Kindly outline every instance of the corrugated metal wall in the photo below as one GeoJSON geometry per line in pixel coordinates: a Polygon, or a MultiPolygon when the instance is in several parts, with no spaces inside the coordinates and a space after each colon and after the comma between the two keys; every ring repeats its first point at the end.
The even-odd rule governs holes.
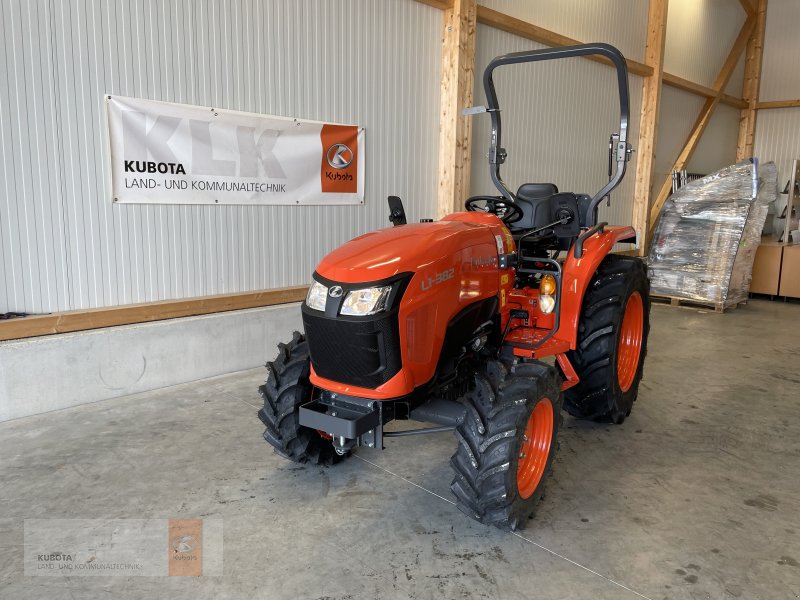
{"type": "MultiPolygon", "coordinates": [[[[778,169],[778,184],[781,192],[791,175],[791,169],[793,160],[800,157],[800,108],[785,108],[787,109],[764,110],[759,111],[754,149],[755,155],[766,161],[771,160],[775,162],[778,169]]],[[[796,90],[794,96],[800,96],[800,90],[796,90]]]]}
{"type": "MultiPolygon", "coordinates": [[[[655,184],[658,189],[668,175],[692,128],[704,104],[704,98],[669,86],[664,86],[662,90],[661,111],[654,170],[655,184]]],[[[738,139],[739,109],[721,104],[716,108],[706,129],[694,153],[687,166],[687,171],[707,174],[734,163],[736,159],[736,148],[738,139]]]]}
{"type": "Polygon", "coordinates": [[[796,0],[769,0],[768,5],[760,93],[760,100],[765,101],[800,99],[800,71],[797,64],[800,53],[800,3],[796,0]]]}
{"type": "MultiPolygon", "coordinates": [[[[800,99],[800,71],[797,67],[797,57],[800,52],[800,36],[797,31],[800,20],[800,7],[797,0],[769,0],[767,15],[760,95],[762,101],[800,99]]],[[[790,177],[792,162],[795,158],[800,158],[800,108],[760,110],[757,119],[754,153],[763,160],[774,160],[778,168],[778,183],[781,190],[790,177]]]]}
{"type": "MultiPolygon", "coordinates": [[[[739,3],[726,0],[671,0],[669,6],[665,55],[665,71],[704,85],[712,85],[723,65],[746,18],[746,14],[739,3]]],[[[704,102],[703,98],[665,85],[663,89],[656,152],[654,187],[657,191],[669,173],[699,114],[704,102]]],[[[738,110],[720,104],[716,110],[686,169],[691,172],[709,173],[735,162],[739,115],[738,110]]],[[[725,90],[732,95],[741,96],[744,63],[741,57],[725,90]]]]}
{"type": "MultiPolygon", "coordinates": [[[[108,1],[5,0],[0,6],[0,159],[0,311],[49,312],[303,284],[321,256],[345,240],[386,224],[385,195],[401,194],[413,219],[435,215],[441,35],[441,11],[411,0],[124,0],[108,1]],[[109,196],[102,107],[103,94],[116,94],[328,121],[355,122],[366,127],[367,203],[362,207],[115,206],[109,196]]],[[[513,185],[529,180],[552,180],[565,190],[593,192],[605,182],[607,134],[616,130],[614,81],[609,68],[577,59],[529,67],[531,75],[497,82],[506,113],[507,178],[513,185]]],[[[631,59],[643,59],[648,4],[643,1],[487,0],[481,3],[578,39],[613,42],[631,59]]],[[[719,64],[699,72],[698,43],[723,48],[703,51],[721,62],[740,18],[719,0],[674,0],[671,7],[703,5],[702,11],[718,11],[723,24],[704,18],[695,39],[676,32],[667,54],[673,72],[706,80],[719,64]]],[[[697,97],[666,90],[657,161],[670,164],[699,109],[697,97]]],[[[476,71],[479,75],[493,55],[540,46],[488,27],[478,26],[476,71]]],[[[705,167],[724,159],[735,111],[721,111],[701,144],[705,167]]],[[[488,119],[474,118],[472,191],[491,192],[486,163],[488,119]]],[[[635,153],[626,180],[602,218],[622,223],[631,221],[635,153]]],[[[631,75],[631,142],[637,143],[642,79],[631,75]]],[[[476,104],[484,93],[477,81],[476,104]]]]}
{"type": "MultiPolygon", "coordinates": [[[[553,182],[563,191],[594,194],[607,182],[607,151],[609,134],[619,130],[619,104],[614,71],[610,67],[579,58],[504,68],[495,71],[494,79],[503,116],[503,145],[510,155],[502,168],[503,178],[512,190],[526,182],[553,182]]],[[[476,54],[476,104],[486,103],[480,76],[491,59],[500,54],[544,47],[514,35],[479,24],[476,54]]],[[[486,115],[474,116],[471,188],[473,193],[495,193],[489,174],[486,156],[489,143],[490,122],[486,115]]],[[[601,204],[601,219],[614,223],[631,223],[636,157],[635,153],[628,167],[628,175],[615,193],[610,209],[601,204]]],[[[630,76],[632,120],[628,138],[637,145],[642,84],[639,76],[630,76]]]]}
{"type": "Polygon", "coordinates": [[[436,216],[441,29],[441,11],[410,0],[234,0],[138,0],[100,1],[4,0],[0,5],[0,272],[0,311],[48,312],[277,287],[307,282],[319,257],[349,238],[387,224],[385,199],[388,194],[402,195],[411,218],[436,216]],[[105,93],[336,122],[357,123],[366,127],[366,202],[364,207],[113,206],[109,197],[102,101],[105,93]]]}
{"type": "MultiPolygon", "coordinates": [[[[746,19],[746,14],[739,1],[721,0],[670,0],[669,5],[665,54],[665,70],[694,82],[709,86],[713,83],[729,53],[740,30],[746,19]]],[[[736,94],[741,93],[741,80],[736,94]]]]}
{"type": "Polygon", "coordinates": [[[669,174],[678,155],[683,147],[695,121],[704,103],[704,98],[669,86],[662,86],[662,92],[659,124],[655,155],[654,174],[654,185],[656,194],[664,179],[669,174]]]}
{"type": "Polygon", "coordinates": [[[480,4],[520,19],[584,42],[605,42],[617,46],[626,57],[639,61],[643,61],[646,42],[648,6],[648,0],[478,0],[480,4]]]}

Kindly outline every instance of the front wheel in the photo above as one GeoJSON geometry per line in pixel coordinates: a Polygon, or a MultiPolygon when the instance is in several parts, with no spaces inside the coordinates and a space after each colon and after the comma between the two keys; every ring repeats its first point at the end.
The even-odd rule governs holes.
{"type": "Polygon", "coordinates": [[[460,510],[477,521],[513,531],[524,527],[543,495],[545,482],[549,475],[557,446],[556,440],[561,416],[560,378],[554,368],[539,362],[518,363],[511,366],[499,361],[490,361],[475,377],[475,386],[463,399],[466,408],[464,421],[455,429],[459,445],[451,460],[454,476],[451,488],[460,510]]]}
{"type": "Polygon", "coordinates": [[[579,384],[565,391],[565,409],[575,417],[620,423],[628,416],[637,397],[646,354],[650,312],[649,285],[646,268],[642,259],[610,255],[601,263],[586,292],[581,312],[576,350],[567,354],[580,379],[579,384]]]}
{"type": "Polygon", "coordinates": [[[263,437],[274,448],[276,453],[294,462],[328,465],[338,462],[344,457],[337,454],[330,440],[325,438],[318,431],[299,425],[299,407],[310,401],[314,389],[309,379],[310,373],[310,357],[307,343],[303,335],[294,331],[293,338],[288,344],[280,343],[278,355],[274,361],[267,363],[268,376],[266,382],[259,389],[265,405],[257,414],[266,427],[263,437]]]}

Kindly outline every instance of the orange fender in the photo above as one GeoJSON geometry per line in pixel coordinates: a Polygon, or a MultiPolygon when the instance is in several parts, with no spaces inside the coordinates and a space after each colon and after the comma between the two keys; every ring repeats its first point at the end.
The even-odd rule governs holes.
{"type": "Polygon", "coordinates": [[[595,234],[585,240],[583,247],[583,253],[581,258],[575,258],[574,246],[570,251],[562,267],[561,314],[559,329],[553,338],[569,343],[570,348],[575,349],[577,341],[577,334],[584,295],[599,265],[611,251],[614,245],[619,242],[636,238],[636,232],[632,227],[607,226],[603,232],[595,234]]]}

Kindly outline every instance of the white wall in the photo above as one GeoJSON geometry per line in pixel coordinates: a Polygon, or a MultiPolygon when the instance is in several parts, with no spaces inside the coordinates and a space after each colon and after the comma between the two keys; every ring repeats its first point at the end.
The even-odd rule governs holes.
{"type": "MultiPolygon", "coordinates": [[[[711,86],[725,61],[746,18],[746,14],[738,0],[670,0],[668,13],[664,68],[668,72],[703,85],[711,86]]],[[[741,93],[741,84],[737,90],[741,93]]]]}
{"type": "MultiPolygon", "coordinates": [[[[795,0],[769,0],[767,14],[760,94],[761,101],[800,99],[800,69],[797,64],[800,53],[800,4],[795,0]]],[[[793,159],[800,158],[800,108],[759,110],[756,126],[755,154],[765,160],[774,160],[778,168],[778,183],[781,190],[789,178],[793,159]]]]}
{"type": "MultiPolygon", "coordinates": [[[[142,324],[10,341],[0,342],[0,422],[97,401],[114,398],[264,365],[267,360],[275,360],[277,342],[291,340],[292,331],[302,328],[298,303],[279,306],[228,312],[142,324]]],[[[259,397],[254,388],[252,398],[259,397]]]]}
{"type": "MultiPolygon", "coordinates": [[[[670,0],[669,6],[665,55],[665,71],[706,86],[712,85],[723,65],[746,18],[746,14],[738,1],[722,0],[670,0]]],[[[654,185],[657,190],[668,176],[675,161],[687,138],[704,102],[701,97],[665,85],[663,90],[661,116],[657,140],[654,185]]],[[[719,105],[687,166],[687,171],[707,174],[735,162],[740,111],[729,106],[719,105]]],[[[744,60],[742,55],[725,89],[727,93],[741,97],[744,60]]]]}
{"type": "Polygon", "coordinates": [[[96,1],[4,0],[0,7],[0,311],[48,312],[269,288],[308,282],[318,260],[334,247],[359,234],[387,225],[386,195],[397,194],[404,198],[411,219],[436,216],[441,30],[441,11],[411,0],[142,0],[96,1]],[[360,125],[366,128],[366,205],[346,207],[157,206],[113,205],[109,196],[102,105],[105,93],[360,125]]]}
{"type": "Polygon", "coordinates": [[[646,27],[648,11],[648,0],[478,0],[479,4],[584,42],[605,42],[617,46],[626,57],[643,62],[646,42],[646,27]]]}

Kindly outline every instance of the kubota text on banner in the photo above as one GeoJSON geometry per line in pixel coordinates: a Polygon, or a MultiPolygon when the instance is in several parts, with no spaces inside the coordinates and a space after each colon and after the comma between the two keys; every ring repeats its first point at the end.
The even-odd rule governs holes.
{"type": "Polygon", "coordinates": [[[164,102],[107,95],[106,100],[109,131],[112,195],[114,201],[122,203],[209,204],[269,204],[292,205],[358,204],[364,201],[364,129],[354,125],[342,125],[164,102]]]}

